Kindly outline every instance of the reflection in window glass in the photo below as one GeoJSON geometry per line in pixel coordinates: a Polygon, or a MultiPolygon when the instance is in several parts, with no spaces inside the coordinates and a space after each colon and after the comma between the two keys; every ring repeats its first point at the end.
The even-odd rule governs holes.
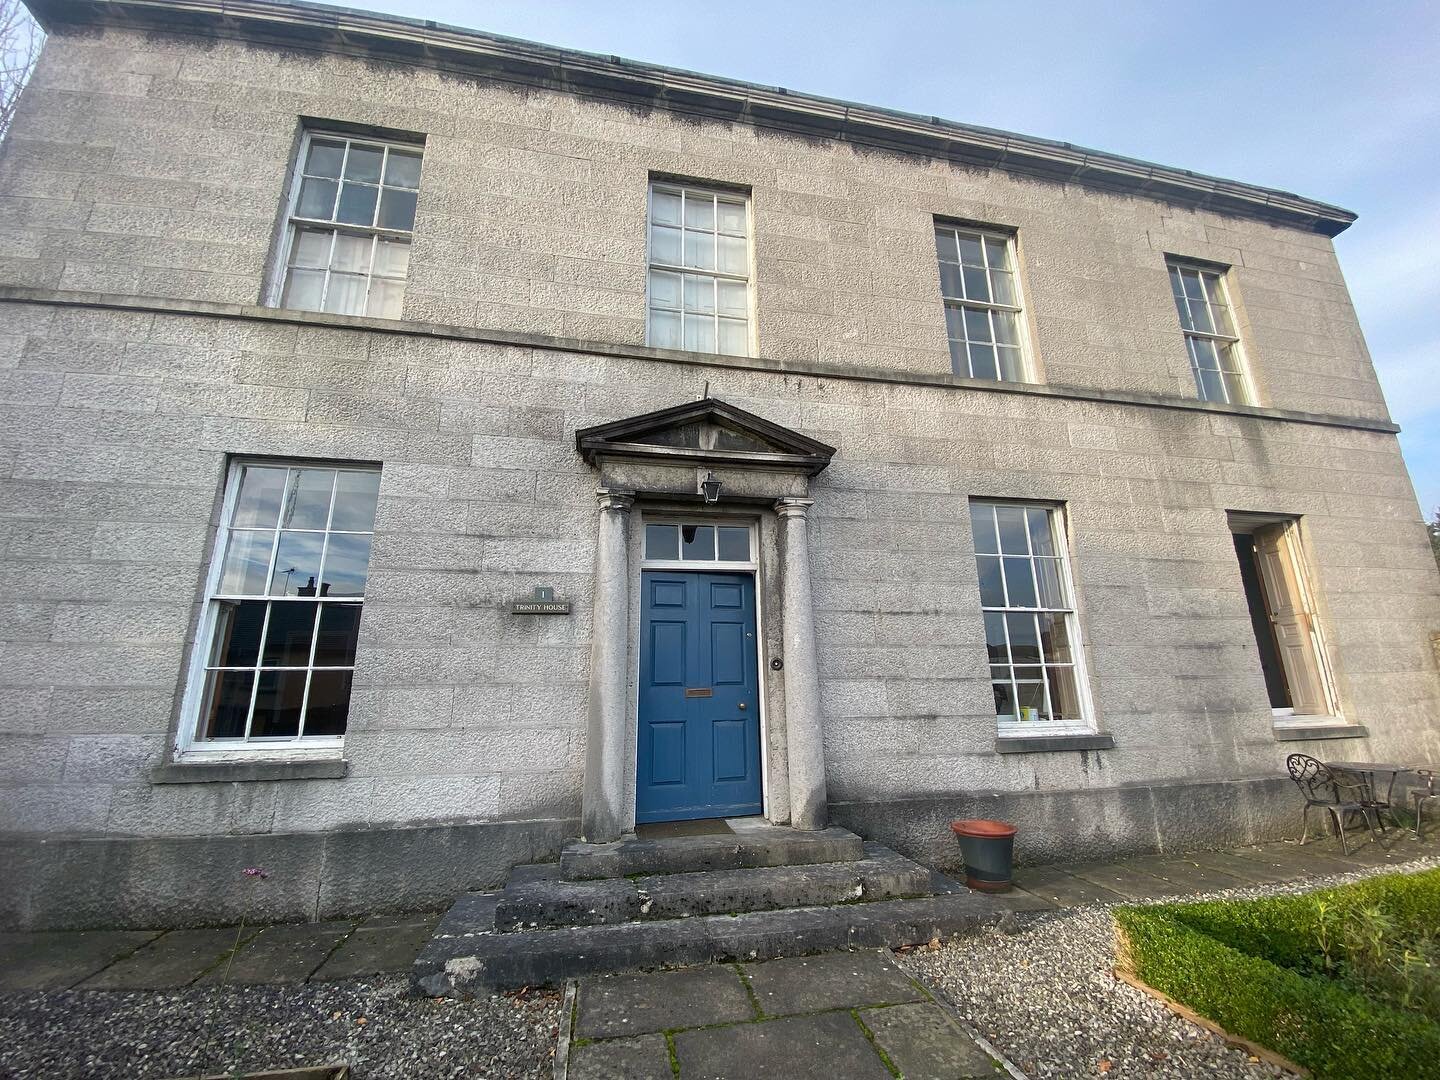
{"type": "Polygon", "coordinates": [[[722,561],[750,561],[750,529],[742,527],[721,527],[717,529],[718,559],[722,561]]]}
{"type": "Polygon", "coordinates": [[[988,653],[998,722],[1002,725],[1075,724],[1086,721],[1078,690],[1075,623],[1057,520],[1058,511],[1049,506],[972,500],[970,508],[988,653]]]}
{"type": "Polygon", "coordinates": [[[682,559],[711,561],[715,560],[715,547],[714,526],[683,525],[680,527],[682,546],[682,559]]]}
{"type": "Polygon", "coordinates": [[[655,347],[738,355],[749,355],[749,270],[748,201],[744,195],[665,183],[652,184],[649,237],[648,344],[655,347]]]}
{"type": "Polygon", "coordinates": [[[645,558],[656,560],[673,560],[679,558],[679,528],[674,525],[647,525],[645,531],[645,558]]]}
{"type": "Polygon", "coordinates": [[[953,369],[958,376],[1005,381],[1026,381],[1020,322],[1021,310],[1012,253],[1012,239],[1005,235],[973,229],[937,224],[934,233],[953,369]]]}
{"type": "Polygon", "coordinates": [[[1245,387],[1239,343],[1220,271],[1169,261],[1167,265],[1173,298],[1180,320],[1192,371],[1200,399],[1231,404],[1249,404],[1249,396],[1245,387]]]}
{"type": "Polygon", "coordinates": [[[377,468],[323,468],[244,464],[235,467],[216,591],[208,600],[210,634],[195,730],[195,740],[246,746],[261,740],[285,742],[343,735],[366,582],[379,485],[377,468]]]}
{"type": "Polygon", "coordinates": [[[698,524],[646,523],[644,537],[644,558],[653,561],[659,560],[693,562],[736,562],[747,563],[752,560],[751,541],[751,529],[745,526],[717,526],[698,524]]]}

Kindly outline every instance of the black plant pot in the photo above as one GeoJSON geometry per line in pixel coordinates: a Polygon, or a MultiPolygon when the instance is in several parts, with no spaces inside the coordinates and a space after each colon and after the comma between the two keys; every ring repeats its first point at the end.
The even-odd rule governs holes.
{"type": "Polygon", "coordinates": [[[1013,868],[1013,850],[1016,827],[1006,822],[984,819],[965,819],[951,822],[951,827],[959,842],[965,867],[966,885],[973,889],[995,892],[1006,891],[1011,887],[1013,868]]]}

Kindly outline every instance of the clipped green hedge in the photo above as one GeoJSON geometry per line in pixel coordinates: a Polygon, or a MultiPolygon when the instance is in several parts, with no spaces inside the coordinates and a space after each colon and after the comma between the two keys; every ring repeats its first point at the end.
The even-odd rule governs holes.
{"type": "Polygon", "coordinates": [[[1314,966],[1315,896],[1337,904],[1378,904],[1403,924],[1433,928],[1440,920],[1440,870],[1417,875],[1394,875],[1301,896],[1115,909],[1114,915],[1129,941],[1129,959],[1139,979],[1212,1020],[1226,1030],[1265,1045],[1311,1070],[1319,1080],[1371,1080],[1378,1077],[1431,1077],[1440,1075],[1440,1027],[1417,1013],[1404,1012],[1372,1000],[1324,976],[1303,973],[1314,966]]]}

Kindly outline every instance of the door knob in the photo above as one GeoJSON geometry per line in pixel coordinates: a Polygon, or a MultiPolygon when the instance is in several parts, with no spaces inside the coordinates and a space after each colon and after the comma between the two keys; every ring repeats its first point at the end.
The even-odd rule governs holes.
{"type": "Polygon", "coordinates": [[[744,702],[740,702],[738,705],[738,709],[743,710],[747,709],[747,704],[744,702]]]}

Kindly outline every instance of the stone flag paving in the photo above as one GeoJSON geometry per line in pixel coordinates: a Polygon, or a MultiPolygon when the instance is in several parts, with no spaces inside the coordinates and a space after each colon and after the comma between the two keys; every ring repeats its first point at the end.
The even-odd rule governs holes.
{"type": "Polygon", "coordinates": [[[884,949],[738,964],[718,964],[649,974],[600,976],[580,980],[575,998],[567,1066],[569,1080],[762,1080],[773,1077],[788,1080],[892,1080],[964,1080],[996,1077],[1003,1066],[965,1030],[928,991],[898,968],[884,949]]]}

